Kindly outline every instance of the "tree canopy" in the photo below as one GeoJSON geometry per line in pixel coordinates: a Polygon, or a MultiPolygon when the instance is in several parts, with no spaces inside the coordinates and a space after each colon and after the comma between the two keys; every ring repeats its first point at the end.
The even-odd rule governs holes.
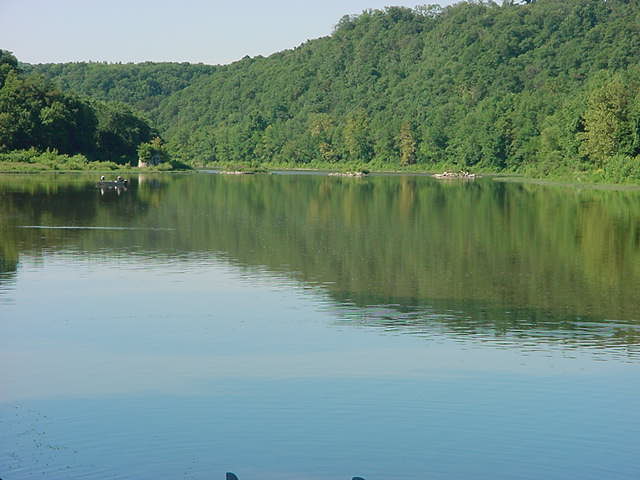
{"type": "Polygon", "coordinates": [[[137,64],[129,63],[73,62],[75,63],[23,65],[26,72],[37,72],[52,80],[63,90],[76,92],[103,101],[116,101],[128,104],[137,110],[144,112],[152,112],[163,99],[193,83],[198,78],[215,72],[217,67],[203,64],[146,62],[137,64]]]}
{"type": "Polygon", "coordinates": [[[640,4],[627,0],[542,0],[526,2],[463,2],[450,6],[390,7],[342,17],[331,35],[267,57],[245,58],[230,65],[214,67],[180,64],[111,65],[95,64],[34,65],[28,68],[44,73],[59,86],[106,100],[120,100],[147,113],[175,156],[191,162],[265,162],[295,166],[358,161],[381,167],[411,165],[428,170],[447,165],[496,171],[513,170],[543,174],[554,171],[601,171],[612,178],[640,178],[640,4]]]}
{"type": "Polygon", "coordinates": [[[158,125],[176,153],[193,160],[234,161],[259,157],[261,161],[298,165],[318,161],[344,162],[354,160],[380,165],[418,164],[427,169],[442,163],[492,169],[594,169],[616,164],[615,159],[632,166],[638,166],[640,50],[640,8],[636,2],[617,0],[542,0],[525,4],[464,2],[449,7],[387,8],[341,18],[332,35],[265,58],[244,59],[200,79],[164,100],[158,108],[158,125]]]}
{"type": "Polygon", "coordinates": [[[15,57],[9,52],[0,49],[0,152],[33,148],[40,150],[55,150],[63,154],[82,154],[93,160],[111,161],[122,164],[135,160],[138,145],[151,139],[155,132],[146,121],[132,111],[131,107],[121,103],[107,102],[85,98],[63,91],[39,73],[26,74],[21,70],[15,57]]]}

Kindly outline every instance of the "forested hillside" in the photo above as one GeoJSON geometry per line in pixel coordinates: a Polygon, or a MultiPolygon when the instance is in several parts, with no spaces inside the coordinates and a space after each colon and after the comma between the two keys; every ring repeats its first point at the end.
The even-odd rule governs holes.
{"type": "Polygon", "coordinates": [[[224,68],[177,93],[160,105],[159,125],[176,152],[193,160],[286,162],[297,165],[318,162],[362,161],[378,166],[418,164],[429,170],[451,162],[461,167],[484,167],[491,170],[518,169],[540,174],[550,171],[602,170],[605,177],[639,176],[640,60],[640,7],[638,2],[619,0],[541,0],[527,5],[464,3],[449,7],[390,8],[341,19],[330,37],[311,41],[295,49],[264,58],[246,59],[224,68]]]}
{"type": "Polygon", "coordinates": [[[151,119],[178,158],[200,164],[214,162],[253,162],[307,166],[360,162],[375,168],[411,167],[432,170],[454,167],[497,171],[514,170],[539,176],[548,174],[593,175],[600,180],[640,180],[640,3],[630,0],[537,0],[523,4],[464,2],[449,7],[425,6],[413,9],[393,7],[341,18],[332,35],[268,57],[245,58],[231,65],[216,67],[176,65],[169,70],[148,63],[140,66],[84,64],[37,66],[60,86],[105,99],[116,99],[152,113],[151,119]]]}
{"type": "Polygon", "coordinates": [[[112,64],[93,62],[76,62],[78,63],[23,65],[24,71],[38,73],[55,82],[57,86],[66,91],[71,91],[97,99],[107,101],[117,101],[129,104],[136,109],[147,113],[153,111],[163,99],[189,85],[196,79],[214,72],[217,67],[208,65],[183,63],[158,63],[146,62],[138,64],[112,64]]]}

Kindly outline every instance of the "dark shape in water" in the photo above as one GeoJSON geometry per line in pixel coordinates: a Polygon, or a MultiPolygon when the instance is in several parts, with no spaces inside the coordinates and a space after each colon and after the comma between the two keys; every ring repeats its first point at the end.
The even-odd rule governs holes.
{"type": "MultiPolygon", "coordinates": [[[[228,472],[226,474],[226,480],[239,480],[237,476],[234,473],[228,472]]],[[[364,478],[360,477],[353,477],[352,480],[365,480],[364,478]]]]}
{"type": "Polygon", "coordinates": [[[128,181],[120,176],[118,176],[115,180],[111,181],[106,180],[105,176],[101,176],[99,182],[97,182],[97,187],[101,189],[106,189],[121,188],[125,189],[128,185],[128,181]]]}

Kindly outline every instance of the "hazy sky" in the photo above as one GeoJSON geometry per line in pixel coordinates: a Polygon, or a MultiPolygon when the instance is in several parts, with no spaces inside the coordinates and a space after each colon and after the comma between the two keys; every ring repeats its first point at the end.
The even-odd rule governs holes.
{"type": "Polygon", "coordinates": [[[186,0],[0,0],[0,48],[11,51],[22,61],[30,63],[81,61],[137,62],[144,61],[184,61],[214,64],[231,62],[245,56],[266,55],[298,45],[306,40],[330,34],[333,27],[344,14],[359,13],[366,8],[381,8],[388,5],[414,6],[427,3],[452,4],[453,0],[432,1],[374,0],[321,0],[316,2],[296,0],[246,0],[242,1],[186,0]]]}

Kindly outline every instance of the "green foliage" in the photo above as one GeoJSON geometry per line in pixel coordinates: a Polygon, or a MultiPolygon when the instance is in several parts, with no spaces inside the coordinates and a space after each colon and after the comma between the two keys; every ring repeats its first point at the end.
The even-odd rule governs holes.
{"type": "Polygon", "coordinates": [[[96,62],[74,62],[76,63],[27,65],[27,70],[39,73],[56,83],[60,88],[103,101],[114,101],[126,103],[138,111],[152,112],[163,99],[193,83],[196,79],[215,72],[218,67],[200,64],[194,65],[186,63],[159,63],[147,62],[136,64],[112,64],[96,62]]]}
{"type": "Polygon", "coordinates": [[[409,122],[404,122],[401,127],[398,139],[400,154],[400,164],[404,166],[415,163],[416,143],[414,137],[413,128],[409,122]]]}
{"type": "Polygon", "coordinates": [[[119,165],[112,162],[101,162],[97,161],[91,162],[82,154],[72,155],[62,154],[55,150],[38,151],[35,147],[27,150],[22,150],[0,153],[0,172],[21,172],[44,171],[73,171],[88,170],[107,171],[119,169],[119,165]]]}
{"type": "Polygon", "coordinates": [[[54,148],[66,154],[82,153],[91,154],[93,147],[93,134],[97,122],[94,110],[86,103],[75,97],[63,94],[39,76],[23,76],[16,70],[11,70],[6,76],[0,92],[0,151],[29,148],[33,146],[41,149],[54,148]]]}
{"type": "Polygon", "coordinates": [[[525,5],[465,2],[449,7],[389,8],[341,18],[332,35],[266,58],[247,58],[228,66],[218,67],[214,74],[200,77],[162,101],[157,110],[157,122],[174,155],[199,163],[245,161],[255,158],[272,165],[305,166],[356,161],[382,167],[415,164],[416,168],[436,169],[446,165],[496,171],[539,171],[563,168],[578,170],[600,167],[616,154],[637,155],[637,128],[633,130],[638,72],[640,34],[634,26],[640,19],[640,9],[635,2],[592,0],[543,0],[525,5]],[[609,140],[617,145],[615,151],[596,146],[607,139],[596,106],[599,97],[593,91],[603,87],[603,80],[619,73],[625,80],[626,96],[617,117],[624,126],[609,140]]]}
{"type": "Polygon", "coordinates": [[[4,50],[0,49],[0,89],[3,85],[6,77],[10,71],[14,71],[18,69],[18,63],[16,58],[11,52],[4,50]]]}
{"type": "MultiPolygon", "coordinates": [[[[4,51],[0,51],[0,152],[34,148],[40,151],[55,151],[65,155],[81,154],[92,160],[101,160],[124,164],[135,160],[137,147],[140,143],[149,141],[154,133],[148,123],[133,112],[130,107],[117,103],[88,100],[60,91],[54,84],[38,74],[25,75],[18,68],[16,58],[4,51]]],[[[70,166],[65,160],[64,165],[70,166]]]]}
{"type": "MultiPolygon", "coordinates": [[[[167,64],[116,65],[72,64],[28,67],[44,73],[60,85],[107,100],[121,100],[148,112],[173,157],[196,165],[257,161],[268,164],[301,167],[358,162],[382,169],[403,167],[430,170],[448,167],[494,171],[583,174],[600,170],[622,172],[620,168],[606,169],[609,163],[618,165],[622,158],[637,158],[640,150],[640,4],[623,0],[543,0],[520,2],[461,2],[450,7],[425,6],[414,8],[393,7],[342,17],[331,36],[303,43],[300,47],[269,56],[243,59],[231,65],[215,67],[167,64]]],[[[43,125],[68,124],[62,108],[52,100],[38,119],[43,125]]],[[[0,131],[34,123],[28,109],[4,120],[0,109],[0,131]]],[[[119,162],[123,154],[108,156],[119,162]]]]}
{"type": "Polygon", "coordinates": [[[366,162],[370,160],[373,153],[373,149],[369,134],[369,121],[368,116],[365,110],[361,108],[347,114],[344,130],[344,145],[347,158],[351,160],[362,161],[366,162]]]}
{"type": "Polygon", "coordinates": [[[150,126],[127,106],[123,104],[115,103],[94,102],[97,116],[96,143],[97,149],[102,160],[111,161],[122,164],[134,162],[137,157],[137,148],[140,143],[149,141],[154,133],[150,126]]]}
{"type": "Polygon", "coordinates": [[[157,164],[166,162],[171,158],[165,146],[160,137],[155,137],[148,142],[142,143],[137,148],[138,157],[139,161],[146,163],[148,165],[153,163],[157,164]]]}
{"type": "Polygon", "coordinates": [[[590,91],[588,102],[588,107],[584,115],[584,133],[580,136],[583,140],[581,152],[601,168],[615,155],[632,155],[638,152],[638,119],[640,115],[640,77],[626,78],[622,74],[618,74],[605,81],[603,85],[590,91]]]}

